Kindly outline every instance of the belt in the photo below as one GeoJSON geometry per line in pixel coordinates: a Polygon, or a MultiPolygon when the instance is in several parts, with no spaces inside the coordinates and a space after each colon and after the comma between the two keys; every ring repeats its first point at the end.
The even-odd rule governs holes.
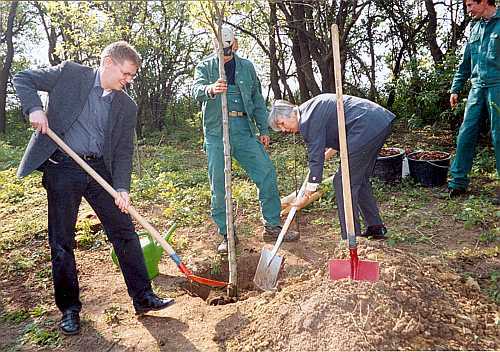
{"type": "MultiPolygon", "coordinates": [[[[54,161],[73,160],[70,156],[63,152],[59,150],[57,150],[51,155],[50,159],[54,161]]],[[[86,161],[93,161],[102,159],[102,156],[99,156],[95,154],[77,154],[80,158],[86,161]]]]}
{"type": "Polygon", "coordinates": [[[246,116],[246,113],[245,112],[233,111],[229,111],[228,114],[229,117],[242,117],[246,116]]]}

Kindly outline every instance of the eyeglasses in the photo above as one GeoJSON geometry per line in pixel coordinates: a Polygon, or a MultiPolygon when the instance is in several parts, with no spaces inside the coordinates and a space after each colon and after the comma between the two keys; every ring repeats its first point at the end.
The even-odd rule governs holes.
{"type": "Polygon", "coordinates": [[[133,73],[124,71],[121,67],[122,66],[118,63],[112,58],[111,59],[115,65],[116,65],[120,72],[124,77],[129,79],[132,80],[136,77],[136,72],[133,73]]]}

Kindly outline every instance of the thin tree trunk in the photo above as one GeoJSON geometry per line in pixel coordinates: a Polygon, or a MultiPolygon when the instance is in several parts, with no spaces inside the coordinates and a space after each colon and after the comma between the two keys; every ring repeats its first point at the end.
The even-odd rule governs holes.
{"type": "Polygon", "coordinates": [[[279,85],[278,66],[278,60],[276,54],[276,47],[275,32],[274,28],[277,22],[276,7],[275,1],[269,1],[270,12],[269,25],[269,48],[270,70],[270,75],[271,87],[273,91],[275,99],[282,99],[282,94],[281,89],[279,85]]]}
{"type": "MultiPolygon", "coordinates": [[[[231,169],[231,153],[229,139],[229,130],[228,111],[226,93],[221,93],[221,100],[222,109],[223,131],[224,168],[225,192],[226,220],[228,247],[229,283],[227,290],[228,296],[233,297],[238,295],[237,279],[236,245],[234,236],[233,217],[232,190],[231,169]]],[[[217,17],[217,31],[218,49],[219,71],[220,78],[226,80],[226,76],[224,68],[224,63],[222,37],[222,20],[223,13],[219,8],[215,0],[211,0],[216,11],[217,17]]]]}
{"type": "Polygon", "coordinates": [[[14,55],[13,36],[13,30],[14,22],[17,10],[18,1],[12,1],[11,4],[8,17],[6,30],[5,34],[5,38],[7,46],[7,51],[0,75],[0,133],[6,133],[6,108],[7,88],[8,80],[13,59],[14,55]]]}
{"type": "Polygon", "coordinates": [[[435,64],[441,64],[443,60],[443,53],[440,48],[437,42],[437,14],[435,9],[433,0],[425,0],[425,5],[428,15],[428,21],[426,29],[426,40],[428,45],[435,64]]]}
{"type": "Polygon", "coordinates": [[[45,31],[48,42],[48,55],[49,63],[53,66],[57,65],[61,63],[61,59],[55,54],[55,50],[57,43],[57,35],[54,27],[48,25],[45,18],[46,14],[39,1],[35,1],[34,4],[37,9],[42,23],[45,31]]]}
{"type": "Polygon", "coordinates": [[[316,96],[320,94],[321,90],[316,82],[312,65],[311,54],[309,48],[308,39],[306,35],[306,20],[313,20],[309,18],[306,19],[306,13],[304,10],[304,4],[297,4],[292,7],[293,15],[298,24],[299,29],[297,29],[297,41],[300,52],[300,59],[298,63],[300,68],[303,72],[305,77],[305,81],[308,90],[312,96],[316,96]]]}

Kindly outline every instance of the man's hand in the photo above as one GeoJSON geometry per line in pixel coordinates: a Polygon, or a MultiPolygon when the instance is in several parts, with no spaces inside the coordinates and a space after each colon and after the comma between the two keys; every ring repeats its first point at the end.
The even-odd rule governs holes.
{"type": "Polygon", "coordinates": [[[227,91],[227,85],[226,81],[222,79],[218,79],[216,82],[208,86],[208,90],[211,95],[221,94],[222,93],[227,91]]]}
{"type": "Polygon", "coordinates": [[[457,106],[458,102],[458,94],[454,93],[453,92],[450,96],[450,105],[453,109],[454,108],[457,106]]]}
{"type": "Polygon", "coordinates": [[[327,148],[325,151],[324,155],[324,159],[327,160],[328,160],[336,154],[338,152],[335,149],[331,148],[327,148]]]}
{"type": "Polygon", "coordinates": [[[259,138],[261,143],[267,148],[268,146],[269,148],[270,139],[271,138],[267,135],[261,135],[259,138]]]}
{"type": "Polygon", "coordinates": [[[311,191],[305,191],[304,195],[303,196],[296,199],[292,204],[292,206],[299,208],[297,209],[301,209],[305,206],[313,192],[311,191]]]}
{"type": "Polygon", "coordinates": [[[120,210],[124,213],[128,213],[128,210],[127,210],[130,204],[130,200],[128,192],[122,191],[121,192],[117,192],[117,196],[115,199],[115,203],[120,210]]]}
{"type": "Polygon", "coordinates": [[[35,128],[37,131],[43,133],[41,134],[46,134],[48,127],[48,120],[46,115],[44,111],[42,110],[36,110],[38,111],[31,112],[29,115],[29,120],[33,128],[35,128]]]}

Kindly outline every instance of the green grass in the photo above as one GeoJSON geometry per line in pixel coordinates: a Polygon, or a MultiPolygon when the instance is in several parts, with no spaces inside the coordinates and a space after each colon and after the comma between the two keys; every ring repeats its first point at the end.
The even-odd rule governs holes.
{"type": "Polygon", "coordinates": [[[0,316],[0,321],[14,324],[18,324],[30,318],[30,316],[29,312],[23,309],[19,310],[17,310],[6,312],[1,315],[0,316]]]}
{"type": "Polygon", "coordinates": [[[489,278],[487,290],[487,292],[489,296],[495,303],[500,304],[500,271],[497,270],[490,273],[489,278]]]}
{"type": "Polygon", "coordinates": [[[40,347],[49,348],[56,348],[61,345],[62,339],[59,332],[48,326],[53,326],[53,322],[49,320],[44,321],[35,321],[29,324],[24,328],[22,337],[21,338],[22,344],[35,345],[40,347]]]}

